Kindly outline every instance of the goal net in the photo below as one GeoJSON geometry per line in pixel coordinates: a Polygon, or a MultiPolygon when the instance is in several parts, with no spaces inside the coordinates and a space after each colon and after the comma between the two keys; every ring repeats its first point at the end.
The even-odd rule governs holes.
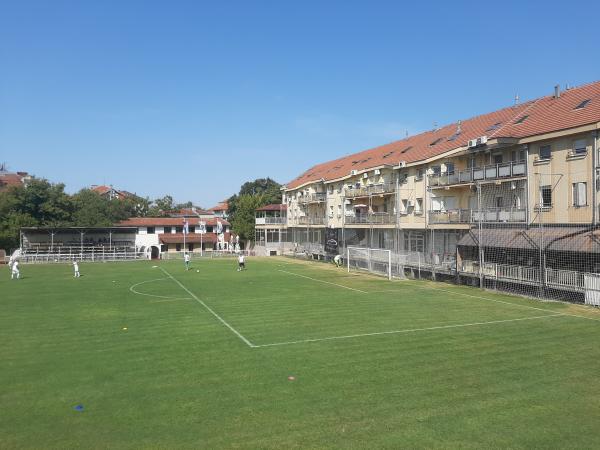
{"type": "Polygon", "coordinates": [[[355,271],[364,271],[384,276],[391,280],[392,276],[392,254],[390,250],[365,248],[359,247],[347,247],[347,266],[348,272],[355,271]]]}

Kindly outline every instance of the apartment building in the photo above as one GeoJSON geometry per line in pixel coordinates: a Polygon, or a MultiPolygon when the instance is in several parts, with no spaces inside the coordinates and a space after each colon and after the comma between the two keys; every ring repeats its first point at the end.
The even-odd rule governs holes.
{"type": "MultiPolygon", "coordinates": [[[[312,252],[324,255],[327,236],[337,235],[342,248],[352,245],[384,248],[406,253],[419,252],[424,262],[445,266],[450,271],[460,270],[464,262],[480,259],[485,248],[485,261],[539,264],[539,246],[548,245],[527,234],[540,227],[552,230],[554,243],[560,241],[563,249],[569,248],[568,241],[584,233],[592,233],[598,223],[597,177],[600,118],[600,81],[563,91],[558,86],[547,96],[460,121],[388,144],[314,166],[284,186],[289,240],[299,245],[310,246],[312,252]],[[517,235],[524,241],[530,241],[526,248],[511,238],[517,235]]],[[[594,242],[585,248],[585,258],[580,254],[569,261],[594,259],[600,251],[594,242]]]]}

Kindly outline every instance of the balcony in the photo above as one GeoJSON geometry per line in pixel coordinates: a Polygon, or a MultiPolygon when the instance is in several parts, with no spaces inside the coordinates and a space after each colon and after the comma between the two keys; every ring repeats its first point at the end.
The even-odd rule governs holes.
{"type": "Polygon", "coordinates": [[[434,187],[439,187],[472,183],[478,181],[495,180],[518,177],[524,177],[527,172],[527,168],[526,161],[518,161],[486,166],[479,168],[473,168],[462,171],[456,171],[440,174],[428,174],[429,186],[434,187]]]}
{"type": "Polygon", "coordinates": [[[396,223],[396,217],[394,214],[386,213],[373,213],[371,214],[362,214],[351,216],[345,216],[345,223],[348,224],[388,225],[390,224],[392,225],[396,223]]]}
{"type": "Polygon", "coordinates": [[[345,197],[349,198],[362,197],[366,197],[370,195],[379,194],[391,194],[395,193],[396,187],[394,183],[383,183],[379,184],[373,185],[356,188],[345,188],[344,193],[345,197]]]}
{"type": "Polygon", "coordinates": [[[302,217],[298,217],[295,222],[299,225],[325,225],[327,219],[324,217],[320,217],[304,216],[302,217]]]}
{"type": "Polygon", "coordinates": [[[429,211],[429,223],[434,224],[469,224],[481,222],[488,223],[524,223],[526,220],[526,209],[522,208],[489,208],[481,210],[461,209],[456,209],[440,211],[429,211]]]}
{"type": "Polygon", "coordinates": [[[300,204],[304,204],[315,203],[324,202],[326,199],[326,193],[312,193],[314,194],[309,194],[299,197],[298,201],[300,204]]]}
{"type": "Polygon", "coordinates": [[[284,217],[256,217],[255,220],[255,224],[258,225],[278,225],[285,224],[286,222],[286,218],[284,217]]]}

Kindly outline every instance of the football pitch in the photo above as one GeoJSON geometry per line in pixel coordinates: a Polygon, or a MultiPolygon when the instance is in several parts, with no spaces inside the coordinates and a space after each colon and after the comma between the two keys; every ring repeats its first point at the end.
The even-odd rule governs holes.
{"type": "Polygon", "coordinates": [[[237,272],[234,259],[194,260],[189,272],[180,261],[81,264],[82,277],[76,280],[69,265],[21,265],[22,280],[12,281],[5,266],[0,273],[0,448],[391,448],[600,448],[600,311],[582,306],[541,302],[464,287],[425,281],[395,281],[346,271],[329,265],[278,258],[248,258],[246,271],[237,272]]]}

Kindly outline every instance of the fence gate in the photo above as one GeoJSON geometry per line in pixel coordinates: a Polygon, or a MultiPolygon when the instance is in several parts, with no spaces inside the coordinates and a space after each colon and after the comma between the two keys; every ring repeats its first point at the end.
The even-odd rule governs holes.
{"type": "Polygon", "coordinates": [[[585,273],[584,277],[585,299],[585,304],[597,306],[600,306],[600,275],[590,274],[585,273]]]}

